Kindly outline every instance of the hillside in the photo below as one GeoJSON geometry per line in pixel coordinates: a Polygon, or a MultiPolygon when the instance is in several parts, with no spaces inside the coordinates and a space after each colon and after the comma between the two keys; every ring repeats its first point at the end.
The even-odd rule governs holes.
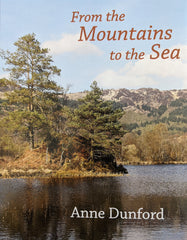
{"type": "MultiPolygon", "coordinates": [[[[143,88],[135,90],[129,90],[124,88],[116,90],[112,89],[103,91],[103,100],[113,101],[125,111],[125,115],[122,119],[122,124],[123,122],[125,128],[129,131],[134,130],[132,129],[140,130],[146,126],[146,125],[160,123],[160,122],[168,124],[169,130],[176,132],[187,132],[187,89],[179,90],[170,90],[162,91],[157,89],[147,88],[143,88]]],[[[75,101],[85,96],[87,92],[81,92],[77,93],[73,93],[67,95],[71,101],[75,101]]]]}
{"type": "MultiPolygon", "coordinates": [[[[157,108],[162,105],[167,105],[174,101],[178,99],[187,99],[187,89],[179,90],[168,90],[162,91],[158,89],[146,88],[142,88],[135,90],[129,90],[124,88],[116,90],[112,89],[104,90],[103,93],[103,99],[106,100],[114,101],[120,103],[123,107],[125,109],[130,109],[141,110],[145,111],[142,108],[143,105],[149,105],[150,107],[157,108]]],[[[72,93],[68,94],[69,99],[73,100],[77,100],[84,97],[87,93],[86,91],[84,92],[72,93]]]]}

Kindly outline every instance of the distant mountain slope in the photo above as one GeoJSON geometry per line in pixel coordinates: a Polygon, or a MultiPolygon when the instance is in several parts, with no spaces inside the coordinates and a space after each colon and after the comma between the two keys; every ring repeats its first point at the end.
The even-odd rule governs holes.
{"type": "MultiPolygon", "coordinates": [[[[122,122],[126,130],[131,131],[135,130],[136,131],[140,130],[150,124],[165,123],[168,125],[168,129],[177,132],[187,132],[187,89],[179,90],[170,90],[162,91],[157,89],[147,88],[143,88],[135,90],[130,90],[123,88],[124,89],[113,90],[115,89],[103,90],[103,99],[111,101],[117,102],[117,105],[123,108],[125,112],[125,114],[122,119],[122,122]]],[[[69,99],[75,101],[85,96],[88,92],[84,92],[74,93],[68,94],[69,99]]]]}
{"type": "MultiPolygon", "coordinates": [[[[162,90],[150,88],[142,88],[135,90],[131,90],[123,88],[116,90],[112,89],[108,89],[103,91],[103,99],[106,100],[114,101],[119,103],[125,108],[130,108],[135,109],[133,108],[141,109],[143,105],[147,105],[154,108],[157,108],[162,105],[168,105],[173,101],[177,100],[178,99],[187,99],[187,89],[175,90],[162,90]]],[[[77,100],[81,98],[85,97],[88,91],[72,93],[67,94],[69,99],[72,100],[77,100]]],[[[4,93],[12,90],[12,88],[8,86],[6,87],[0,87],[0,98],[4,98],[4,93]]]]}
{"type": "MultiPolygon", "coordinates": [[[[166,105],[166,106],[172,102],[173,101],[180,98],[187,99],[187,89],[179,90],[168,90],[162,91],[157,89],[147,88],[142,88],[135,90],[129,90],[124,88],[116,90],[112,89],[104,90],[103,93],[103,99],[108,100],[115,101],[121,103],[124,108],[141,108],[142,105],[148,105],[151,107],[157,108],[162,105],[166,105]]],[[[77,100],[85,96],[87,92],[85,91],[86,92],[72,93],[68,94],[69,99],[73,100],[77,100]]]]}

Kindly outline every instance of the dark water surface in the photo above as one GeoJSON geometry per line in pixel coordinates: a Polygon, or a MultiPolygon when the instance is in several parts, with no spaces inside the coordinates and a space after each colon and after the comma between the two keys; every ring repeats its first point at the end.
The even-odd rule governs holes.
{"type": "Polygon", "coordinates": [[[60,239],[65,240],[112,240],[116,239],[125,240],[183,240],[187,239],[187,165],[166,165],[162,166],[127,166],[129,174],[122,177],[99,178],[48,180],[36,179],[0,179],[0,239],[25,240],[33,239],[40,240],[60,239]],[[123,211],[136,211],[140,208],[147,212],[159,212],[161,207],[164,209],[164,220],[126,219],[117,218],[109,220],[108,213],[111,206],[123,211]],[[104,211],[107,215],[102,219],[96,218],[84,219],[70,218],[75,205],[78,210],[88,210],[104,211]]]}

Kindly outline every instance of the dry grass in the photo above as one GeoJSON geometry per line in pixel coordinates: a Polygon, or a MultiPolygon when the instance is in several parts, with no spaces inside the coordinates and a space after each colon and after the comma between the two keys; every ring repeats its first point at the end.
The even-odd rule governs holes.
{"type": "Polygon", "coordinates": [[[112,177],[121,176],[123,175],[109,172],[106,173],[102,172],[85,171],[73,170],[71,170],[67,171],[62,169],[54,171],[53,171],[49,169],[38,170],[36,169],[30,169],[26,171],[25,171],[21,169],[16,169],[10,170],[4,169],[0,169],[0,177],[3,178],[16,178],[39,177],[62,178],[75,178],[94,177],[112,177]]]}
{"type": "Polygon", "coordinates": [[[69,178],[73,177],[76,178],[93,177],[109,177],[122,176],[122,174],[118,174],[109,172],[105,173],[103,172],[87,171],[70,170],[69,171],[59,170],[52,174],[52,177],[57,178],[69,178]]]}
{"type": "Polygon", "coordinates": [[[6,178],[9,177],[9,173],[7,169],[0,169],[0,177],[6,178]]]}
{"type": "Polygon", "coordinates": [[[37,149],[33,150],[28,150],[17,160],[1,164],[0,165],[0,178],[9,178],[42,177],[64,178],[95,177],[120,176],[120,174],[115,174],[110,171],[107,167],[104,167],[100,164],[92,164],[86,161],[81,154],[76,154],[72,160],[68,159],[62,167],[59,163],[50,163],[46,164],[46,154],[44,149],[37,149]]]}

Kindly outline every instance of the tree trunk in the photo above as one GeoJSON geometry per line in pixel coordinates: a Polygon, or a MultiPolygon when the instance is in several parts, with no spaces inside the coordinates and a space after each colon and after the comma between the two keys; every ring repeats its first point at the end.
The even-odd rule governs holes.
{"type": "Polygon", "coordinates": [[[60,160],[60,164],[62,167],[65,161],[63,157],[64,151],[63,149],[61,155],[60,160]]]}
{"type": "Polygon", "coordinates": [[[46,147],[46,163],[47,165],[49,161],[48,158],[49,158],[48,155],[48,147],[46,147]]]}
{"type": "Polygon", "coordinates": [[[34,143],[34,131],[33,127],[30,127],[29,135],[30,147],[32,149],[34,149],[35,146],[34,145],[35,141],[34,143]]]}
{"type": "Polygon", "coordinates": [[[90,146],[91,144],[90,149],[90,158],[92,162],[94,160],[94,156],[93,143],[93,139],[91,139],[91,143],[90,146]]]}

